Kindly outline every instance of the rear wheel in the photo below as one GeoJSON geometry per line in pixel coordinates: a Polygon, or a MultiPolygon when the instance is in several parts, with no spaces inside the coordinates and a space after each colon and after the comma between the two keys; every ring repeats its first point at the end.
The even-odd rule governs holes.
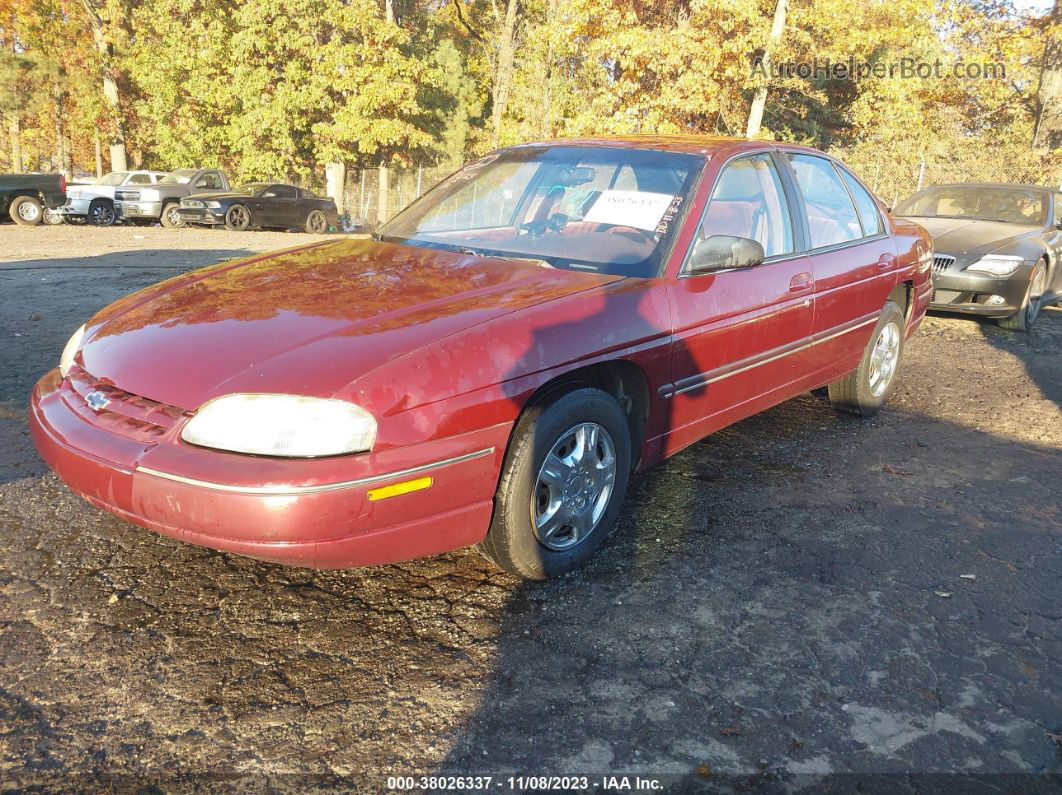
{"type": "Polygon", "coordinates": [[[57,210],[46,208],[43,213],[43,218],[42,222],[46,225],[58,225],[64,223],[64,215],[57,210]]]}
{"type": "Polygon", "coordinates": [[[179,203],[175,202],[171,202],[164,205],[160,218],[162,226],[168,228],[180,228],[186,226],[179,213],[179,203]]]}
{"type": "Polygon", "coordinates": [[[1003,328],[1018,331],[1029,331],[1035,323],[1043,306],[1047,285],[1047,264],[1041,260],[1038,264],[1031,277],[1029,287],[1021,308],[1017,313],[1009,317],[1000,319],[998,323],[1003,328]]]}
{"type": "Polygon", "coordinates": [[[16,224],[27,226],[35,226],[41,223],[43,216],[43,207],[40,201],[34,197],[28,196],[21,196],[13,200],[9,207],[9,215],[16,224]]]}
{"type": "Polygon", "coordinates": [[[112,225],[116,219],[116,214],[112,203],[105,200],[96,200],[91,203],[88,214],[88,219],[90,223],[96,226],[105,227],[112,225]]]}
{"type": "Polygon", "coordinates": [[[321,234],[326,232],[328,227],[327,219],[323,211],[319,210],[312,210],[308,216],[305,225],[305,232],[313,234],[321,234]]]}
{"type": "Polygon", "coordinates": [[[509,445],[495,500],[495,508],[491,528],[478,549],[490,560],[512,574],[531,579],[546,579],[564,574],[581,566],[599,547],[613,527],[620,510],[629,479],[631,456],[631,436],[625,415],[612,396],[595,388],[578,388],[531,407],[522,415],[509,445]]]}
{"type": "Polygon", "coordinates": [[[887,399],[901,358],[903,346],[904,313],[896,303],[887,301],[871,336],[858,367],[846,377],[830,384],[828,388],[829,397],[834,406],[844,411],[865,416],[869,416],[877,412],[887,399]]]}
{"type": "Polygon", "coordinates": [[[225,225],[228,230],[233,231],[244,231],[249,228],[251,219],[250,212],[244,205],[236,204],[229,208],[225,215],[225,225]]]}

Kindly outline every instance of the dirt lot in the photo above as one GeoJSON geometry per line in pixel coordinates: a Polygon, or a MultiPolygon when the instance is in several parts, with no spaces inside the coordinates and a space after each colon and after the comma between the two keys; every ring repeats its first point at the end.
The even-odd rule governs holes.
{"type": "Polygon", "coordinates": [[[908,348],[892,406],[869,422],[837,416],[819,396],[805,395],[718,434],[635,480],[616,536],[587,570],[551,584],[519,583],[467,552],[390,567],[320,574],[241,559],[163,539],[96,510],[71,494],[37,459],[28,437],[23,408],[34,379],[55,364],[67,336],[97,308],[130,291],[185,269],[242,253],[302,243],[308,235],[61,227],[25,230],[0,226],[0,782],[88,788],[90,780],[155,782],[165,789],[189,789],[205,777],[228,776],[219,786],[296,788],[350,776],[363,788],[383,788],[387,773],[666,773],[739,788],[798,788],[813,774],[874,774],[866,789],[951,789],[956,780],[913,778],[899,774],[961,773],[985,776],[980,785],[1009,786],[1048,791],[1062,772],[1062,459],[1062,312],[1051,310],[1032,334],[1018,336],[966,318],[931,318],[908,348]]]}

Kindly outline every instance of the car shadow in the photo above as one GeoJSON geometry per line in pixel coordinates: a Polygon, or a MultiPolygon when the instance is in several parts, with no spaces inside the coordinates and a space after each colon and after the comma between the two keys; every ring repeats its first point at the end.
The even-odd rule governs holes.
{"type": "Polygon", "coordinates": [[[1059,363],[1062,352],[1062,308],[1052,306],[1043,308],[1037,321],[1030,332],[1019,332],[1009,331],[987,321],[980,321],[980,328],[984,337],[992,346],[1021,360],[1029,378],[1044,396],[1062,408],[1062,368],[1059,363]]]}

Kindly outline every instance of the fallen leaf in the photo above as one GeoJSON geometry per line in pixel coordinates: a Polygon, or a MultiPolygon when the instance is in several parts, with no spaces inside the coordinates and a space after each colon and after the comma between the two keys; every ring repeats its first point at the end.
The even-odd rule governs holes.
{"type": "Polygon", "coordinates": [[[961,573],[960,578],[970,580],[976,580],[977,578],[975,574],[962,574],[961,573]]]}
{"type": "Polygon", "coordinates": [[[908,471],[894,468],[888,465],[883,465],[882,470],[884,472],[895,475],[905,477],[909,477],[913,476],[913,473],[908,471]]]}
{"type": "Polygon", "coordinates": [[[952,592],[939,591],[934,592],[940,597],[944,598],[948,598],[952,596],[952,592]]]}
{"type": "Polygon", "coordinates": [[[734,727],[727,727],[720,730],[720,734],[724,736],[732,736],[741,735],[742,731],[738,728],[734,727]]]}

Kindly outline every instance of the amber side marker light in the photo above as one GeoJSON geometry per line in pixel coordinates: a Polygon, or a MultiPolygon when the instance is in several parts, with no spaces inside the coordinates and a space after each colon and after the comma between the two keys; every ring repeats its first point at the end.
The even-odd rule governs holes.
{"type": "Polygon", "coordinates": [[[371,490],[367,493],[368,501],[378,501],[405,494],[426,489],[432,486],[433,480],[430,476],[403,482],[371,490]]]}

